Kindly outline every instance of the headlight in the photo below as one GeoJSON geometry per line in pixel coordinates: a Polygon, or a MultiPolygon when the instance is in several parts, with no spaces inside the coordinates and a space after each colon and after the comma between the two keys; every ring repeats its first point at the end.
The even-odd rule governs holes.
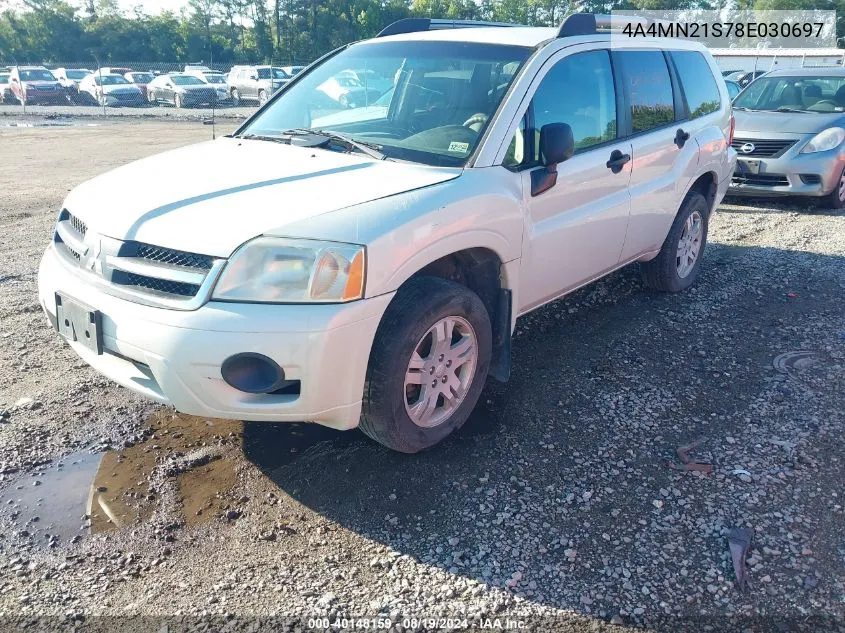
{"type": "Polygon", "coordinates": [[[363,297],[365,272],[365,250],[363,246],[343,243],[281,238],[261,237],[246,243],[231,257],[215,287],[213,298],[219,300],[276,303],[332,303],[353,301],[363,297]]]}
{"type": "Polygon", "coordinates": [[[838,127],[831,127],[817,134],[801,149],[800,153],[812,153],[834,149],[842,143],[845,138],[845,130],[838,127]]]}

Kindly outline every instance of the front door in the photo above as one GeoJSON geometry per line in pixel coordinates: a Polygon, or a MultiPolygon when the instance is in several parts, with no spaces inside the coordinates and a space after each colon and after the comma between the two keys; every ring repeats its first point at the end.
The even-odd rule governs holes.
{"type": "MultiPolygon", "coordinates": [[[[525,140],[511,162],[520,162],[527,213],[520,284],[520,312],[524,312],[594,279],[618,265],[624,242],[630,213],[629,183],[631,172],[631,143],[618,137],[617,94],[610,54],[605,49],[591,50],[586,47],[553,57],[539,74],[523,128],[525,140]],[[557,181],[554,187],[536,196],[531,195],[531,172],[540,168],[539,137],[542,126],[551,123],[566,123],[572,128],[577,153],[557,167],[557,181]]],[[[522,136],[518,131],[516,144],[522,136]]]]}

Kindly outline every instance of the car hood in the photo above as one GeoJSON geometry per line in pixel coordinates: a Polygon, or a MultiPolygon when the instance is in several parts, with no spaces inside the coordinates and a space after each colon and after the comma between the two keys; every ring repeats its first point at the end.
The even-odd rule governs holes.
{"type": "Polygon", "coordinates": [[[66,198],[65,208],[88,225],[89,230],[120,240],[135,240],[169,248],[227,258],[241,243],[263,234],[284,235],[285,225],[351,206],[450,180],[460,175],[461,169],[430,167],[405,163],[374,160],[362,155],[292,146],[266,141],[224,138],[174,150],[125,165],[86,182],[74,189],[66,198]],[[141,193],[126,195],[128,191],[138,192],[138,183],[145,183],[141,193]]]}
{"type": "Polygon", "coordinates": [[[202,84],[200,85],[188,85],[178,86],[178,89],[186,92],[203,91],[207,91],[213,87],[208,84],[202,84]]]}
{"type": "Polygon", "coordinates": [[[102,87],[105,94],[138,93],[141,91],[137,86],[130,84],[112,84],[110,85],[106,85],[102,87]]]}
{"type": "Polygon", "coordinates": [[[57,80],[27,80],[22,82],[25,86],[29,87],[44,88],[58,88],[61,86],[57,80]]]}
{"type": "Polygon", "coordinates": [[[800,134],[817,133],[831,126],[840,125],[845,118],[845,113],[802,113],[751,111],[734,110],[735,122],[735,133],[739,138],[743,132],[762,132],[800,134]]]}

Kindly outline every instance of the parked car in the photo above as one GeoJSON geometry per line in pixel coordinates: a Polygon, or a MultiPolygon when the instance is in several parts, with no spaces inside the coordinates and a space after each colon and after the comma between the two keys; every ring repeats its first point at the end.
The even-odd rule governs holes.
{"type": "Polygon", "coordinates": [[[227,80],[229,94],[233,102],[237,104],[242,101],[252,101],[264,104],[276,90],[289,81],[290,77],[281,68],[261,65],[259,66],[235,66],[230,70],[227,80]]]}
{"type": "Polygon", "coordinates": [[[227,103],[231,101],[228,89],[225,75],[219,71],[207,70],[192,70],[185,73],[197,77],[207,84],[215,88],[216,92],[216,103],[221,104],[227,103]]]}
{"type": "Polygon", "coordinates": [[[32,104],[59,103],[66,102],[66,91],[48,69],[42,66],[16,66],[11,68],[9,79],[9,90],[11,94],[11,99],[25,105],[32,104]]]}
{"type": "Polygon", "coordinates": [[[216,102],[216,89],[195,76],[183,73],[172,73],[157,77],[147,85],[147,95],[150,103],[169,103],[178,108],[202,106],[210,106],[216,102]]]}
{"type": "Polygon", "coordinates": [[[83,68],[75,68],[73,69],[61,67],[51,70],[52,73],[66,91],[67,99],[72,103],[77,103],[80,101],[79,88],[79,82],[93,72],[83,68]]]}
{"type": "Polygon", "coordinates": [[[80,96],[103,106],[135,106],[144,104],[141,90],[119,74],[105,74],[99,70],[82,79],[79,88],[80,96]]]}
{"type": "Polygon", "coordinates": [[[258,421],[310,421],[341,429],[356,427],[390,448],[411,453],[433,446],[467,421],[488,376],[505,381],[510,367],[510,338],[518,317],[630,263],[639,262],[648,287],[679,292],[694,284],[702,266],[710,214],[725,194],[735,163],[730,102],[715,62],[704,47],[691,41],[614,38],[612,63],[610,34],[597,32],[595,16],[576,13],[559,28],[453,28],[461,23],[430,20],[397,23],[372,40],[354,43],[322,61],[230,136],[150,157],[97,177],[70,192],[59,211],[54,237],[39,266],[39,299],[51,323],[87,363],[126,387],[192,415],[258,421]],[[311,104],[326,97],[318,87],[352,64],[385,65],[397,81],[392,103],[382,119],[346,122],[317,131],[308,117],[311,104]],[[470,74],[470,82],[450,76],[441,85],[458,92],[427,99],[435,108],[420,107],[419,80],[432,73],[458,70],[470,74]],[[115,212],[115,196],[141,182],[156,182],[137,195],[120,197],[120,213],[115,212]]]}
{"type": "Polygon", "coordinates": [[[745,87],[758,78],[768,73],[770,71],[762,70],[757,70],[755,71],[741,72],[737,74],[728,76],[731,80],[735,81],[743,88],[745,87]]]}
{"type": "Polygon", "coordinates": [[[132,71],[124,74],[124,78],[131,84],[139,88],[141,92],[141,100],[146,103],[148,101],[147,94],[147,85],[154,79],[154,75],[152,73],[144,71],[132,71]]]}
{"type": "Polygon", "coordinates": [[[183,73],[190,74],[196,72],[212,72],[212,69],[202,64],[189,63],[184,66],[183,73]]]}
{"type": "Polygon", "coordinates": [[[733,69],[735,70],[723,70],[721,71],[722,77],[726,79],[732,75],[744,72],[739,70],[733,69]]]}
{"type": "Polygon", "coordinates": [[[96,72],[104,74],[117,74],[123,76],[127,73],[134,71],[130,68],[126,67],[100,67],[96,72]]]}
{"type": "Polygon", "coordinates": [[[837,68],[798,68],[773,71],[753,82],[733,101],[737,128],[732,144],[740,155],[730,190],[730,194],[761,196],[807,196],[817,198],[827,207],[838,209],[845,207],[845,69],[837,68]]]}
{"type": "Polygon", "coordinates": [[[11,70],[4,70],[0,69],[0,103],[12,103],[12,94],[10,88],[10,80],[11,70]]]}
{"type": "Polygon", "coordinates": [[[725,83],[727,87],[729,95],[732,101],[741,91],[742,87],[738,82],[730,80],[726,80],[725,83]]]}
{"type": "Polygon", "coordinates": [[[296,75],[306,67],[302,65],[294,65],[292,66],[282,66],[280,67],[283,72],[289,76],[292,77],[296,75]]]}

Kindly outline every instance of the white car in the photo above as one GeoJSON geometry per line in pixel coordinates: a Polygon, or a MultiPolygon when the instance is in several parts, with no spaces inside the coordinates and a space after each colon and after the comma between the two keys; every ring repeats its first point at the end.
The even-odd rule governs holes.
{"type": "Polygon", "coordinates": [[[504,381],[510,373],[510,338],[518,317],[630,263],[640,262],[647,286],[677,292],[692,285],[700,272],[710,214],[724,195],[735,167],[730,100],[714,60],[702,46],[686,41],[618,38],[610,54],[609,18],[576,13],[558,28],[492,27],[413,30],[406,21],[323,60],[229,136],[140,160],[83,183],[67,196],[39,271],[39,301],[54,326],[84,360],[117,383],[191,415],[257,421],[311,421],[339,429],[356,427],[390,448],[412,453],[435,445],[466,421],[488,376],[504,381]],[[375,66],[398,80],[385,115],[313,129],[312,106],[326,101],[318,86],[352,65],[375,66]],[[139,196],[118,195],[138,182],[156,182],[139,196]],[[454,74],[456,64],[473,75],[454,74]]]}
{"type": "Polygon", "coordinates": [[[132,84],[122,75],[111,73],[102,73],[98,71],[84,77],[79,84],[79,92],[80,96],[86,95],[100,105],[113,106],[136,106],[145,103],[142,90],[137,86],[132,84]]]}

